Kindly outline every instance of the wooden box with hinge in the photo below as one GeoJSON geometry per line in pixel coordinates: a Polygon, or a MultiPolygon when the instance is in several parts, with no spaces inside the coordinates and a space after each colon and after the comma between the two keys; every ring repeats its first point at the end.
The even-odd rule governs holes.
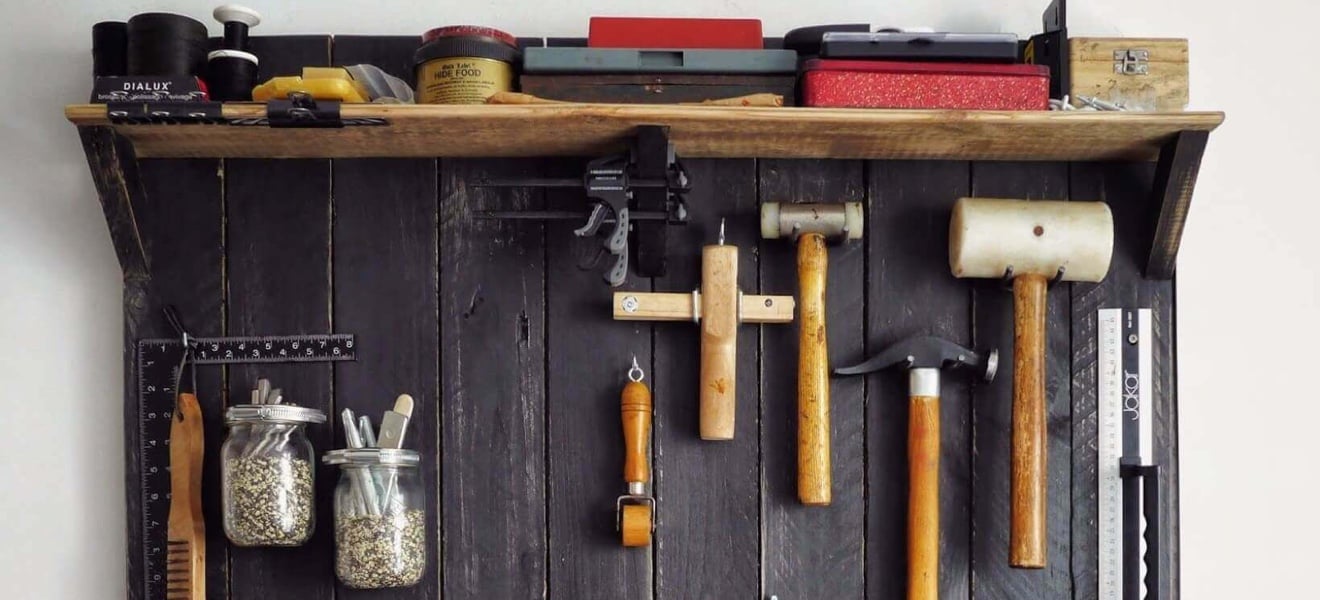
{"type": "Polygon", "coordinates": [[[1120,105],[1130,110],[1168,112],[1185,110],[1189,102],[1188,40],[1173,38],[1070,38],[1069,43],[1069,58],[1071,78],[1070,99],[1077,108],[1085,106],[1078,96],[1085,96],[1120,105]]]}

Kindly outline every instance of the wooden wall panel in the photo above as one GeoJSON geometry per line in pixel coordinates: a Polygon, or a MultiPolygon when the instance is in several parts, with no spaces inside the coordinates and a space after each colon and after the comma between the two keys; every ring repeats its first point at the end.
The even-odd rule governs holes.
{"type": "MultiPolygon", "coordinates": [[[[224,162],[227,240],[229,335],[319,334],[331,331],[331,171],[329,159],[271,160],[231,159],[224,162]]],[[[231,552],[230,595],[234,598],[274,596],[293,593],[310,600],[332,597],[334,587],[332,493],[338,470],[317,466],[317,530],[309,544],[298,548],[234,548],[231,552]]],[[[328,363],[309,364],[239,365],[229,369],[228,387],[232,402],[243,403],[258,377],[266,377],[283,390],[286,401],[333,413],[332,368],[328,363]]],[[[251,49],[261,59],[262,77],[293,72],[304,66],[329,64],[329,36],[253,37],[251,49]]],[[[308,436],[319,453],[333,447],[333,424],[308,428],[308,436]]],[[[209,523],[218,523],[217,518],[207,514],[209,523]]]]}
{"type": "MultiPolygon", "coordinates": [[[[890,345],[915,335],[933,335],[971,348],[971,285],[954,278],[948,270],[948,221],[953,202],[969,193],[970,169],[966,162],[877,161],[869,164],[867,183],[870,202],[866,238],[868,255],[866,347],[868,356],[878,354],[890,345]]],[[[898,367],[867,376],[867,597],[896,599],[905,595],[907,575],[908,445],[908,377],[906,369],[898,367]]],[[[940,544],[939,597],[948,600],[970,598],[971,468],[972,453],[970,385],[977,383],[964,373],[946,370],[941,379],[940,544]]]]}
{"type": "MultiPolygon", "coordinates": [[[[978,280],[972,283],[974,291],[973,340],[978,347],[999,347],[1005,377],[973,391],[973,477],[972,582],[974,596],[985,598],[1025,598],[1056,599],[1071,598],[1072,588],[1069,559],[1072,433],[1071,429],[1070,310],[1069,282],[1049,289],[1046,331],[1046,394],[1048,430],[1047,455],[1047,566],[1043,569],[1013,569],[1008,562],[1010,510],[1010,463],[1013,345],[1013,294],[998,280],[978,280]]],[[[975,163],[972,169],[972,192],[975,196],[1032,199],[1068,199],[1068,166],[1062,163],[975,163]]]]}
{"type": "MultiPolygon", "coordinates": [[[[633,355],[642,364],[651,364],[651,325],[643,322],[624,323],[611,320],[611,289],[602,279],[599,269],[582,270],[578,262],[595,255],[600,240],[578,240],[571,232],[580,223],[558,222],[546,226],[547,315],[546,320],[547,503],[549,546],[548,595],[557,598],[648,598],[652,596],[653,548],[623,548],[615,528],[615,500],[625,488],[622,478],[623,455],[620,396],[633,355]]],[[[559,190],[546,192],[546,207],[559,208],[581,206],[581,190],[559,190]]],[[[567,160],[549,165],[548,176],[581,177],[583,162],[567,160]]],[[[622,289],[650,291],[652,282],[631,275],[622,289]]]]}
{"type": "Polygon", "coordinates": [[[443,160],[440,211],[440,265],[441,291],[443,515],[445,599],[541,598],[546,590],[546,379],[545,262],[543,225],[532,222],[503,222],[474,218],[473,211],[540,208],[541,192],[475,188],[471,183],[486,177],[535,176],[535,160],[443,160]]]}
{"type": "MultiPolygon", "coordinates": [[[[758,325],[744,325],[738,330],[735,435],[731,441],[704,441],[699,435],[700,326],[690,322],[655,324],[655,360],[648,370],[655,398],[655,486],[660,524],[656,537],[656,595],[660,598],[748,598],[757,596],[760,586],[760,519],[758,343],[758,325]]],[[[656,291],[684,293],[700,287],[702,247],[718,242],[720,218],[727,219],[725,244],[739,247],[739,284],[743,293],[757,293],[757,212],[755,160],[699,160],[685,161],[695,186],[688,198],[691,224],[670,230],[668,275],[655,280],[656,291]]]]}
{"type": "MultiPolygon", "coordinates": [[[[797,389],[798,327],[763,327],[761,375],[762,407],[762,521],[764,593],[787,598],[854,598],[864,594],[864,471],[865,431],[864,382],[858,378],[834,380],[830,387],[832,484],[832,506],[806,507],[797,501],[797,389]]],[[[828,202],[865,201],[862,161],[799,161],[767,160],[758,162],[759,202],[828,202]]],[[[826,298],[827,336],[832,364],[862,358],[865,285],[865,249],[860,241],[829,247],[829,269],[826,298]]],[[[762,240],[759,246],[760,289],[767,294],[797,294],[796,248],[790,239],[762,240]]]]}

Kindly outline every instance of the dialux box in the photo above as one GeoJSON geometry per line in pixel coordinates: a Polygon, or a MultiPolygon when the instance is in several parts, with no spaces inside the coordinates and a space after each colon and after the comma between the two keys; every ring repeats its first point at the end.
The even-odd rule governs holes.
{"type": "Polygon", "coordinates": [[[817,107],[913,109],[1002,110],[1047,110],[1049,98],[1049,69],[1039,65],[1007,64],[975,64],[814,59],[806,62],[802,78],[801,97],[803,105],[817,107]]]}

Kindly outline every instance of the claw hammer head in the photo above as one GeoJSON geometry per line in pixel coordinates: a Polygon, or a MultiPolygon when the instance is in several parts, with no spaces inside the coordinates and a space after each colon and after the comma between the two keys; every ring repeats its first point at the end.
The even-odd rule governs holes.
{"type": "Polygon", "coordinates": [[[908,369],[928,368],[941,370],[947,368],[970,369],[977,373],[987,382],[992,380],[996,374],[998,363],[998,350],[992,350],[985,354],[981,354],[949,341],[931,336],[919,336],[906,339],[890,346],[882,352],[857,365],[835,369],[835,375],[851,375],[864,374],[896,366],[902,366],[908,369]]]}

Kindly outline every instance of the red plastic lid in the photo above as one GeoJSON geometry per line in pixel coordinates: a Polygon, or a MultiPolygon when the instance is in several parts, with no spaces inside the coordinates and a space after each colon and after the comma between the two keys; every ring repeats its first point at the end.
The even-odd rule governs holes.
{"type": "Polygon", "coordinates": [[[1043,65],[1025,64],[994,64],[884,61],[873,61],[833,59],[814,59],[806,61],[804,67],[805,71],[834,71],[921,74],[986,75],[1044,77],[1049,77],[1049,68],[1043,65]]]}
{"type": "Polygon", "coordinates": [[[509,33],[495,28],[471,25],[454,25],[434,28],[425,32],[422,36],[423,44],[429,43],[437,39],[445,37],[476,37],[487,38],[502,43],[517,49],[517,42],[516,37],[509,33]]]}

